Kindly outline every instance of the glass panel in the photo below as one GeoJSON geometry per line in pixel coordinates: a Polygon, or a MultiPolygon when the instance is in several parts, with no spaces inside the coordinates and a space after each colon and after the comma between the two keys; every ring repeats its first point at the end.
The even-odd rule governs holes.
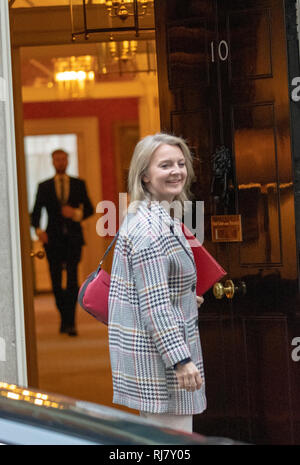
{"type": "Polygon", "coordinates": [[[22,86],[44,88],[46,92],[54,94],[60,99],[90,98],[95,94],[97,85],[104,82],[133,80],[138,74],[143,79],[151,79],[156,73],[156,49],[154,40],[140,40],[134,41],[87,43],[82,44],[78,47],[71,45],[57,46],[25,47],[21,48],[22,86]]]}

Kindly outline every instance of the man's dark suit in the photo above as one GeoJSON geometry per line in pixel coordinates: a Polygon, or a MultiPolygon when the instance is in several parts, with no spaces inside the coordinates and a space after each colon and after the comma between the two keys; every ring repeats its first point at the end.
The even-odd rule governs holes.
{"type": "MultiPolygon", "coordinates": [[[[31,223],[35,228],[39,228],[41,212],[43,206],[46,210],[48,215],[48,224],[46,230],[48,237],[48,243],[44,244],[49,266],[53,289],[57,307],[61,315],[61,332],[75,327],[75,312],[78,290],[77,270],[81,255],[81,251],[84,240],[80,222],[62,216],[61,211],[62,206],[56,194],[54,177],[39,184],[34,207],[31,217],[31,223]],[[62,268],[65,267],[67,272],[67,288],[62,290],[62,268]]],[[[94,214],[93,207],[87,193],[85,182],[79,178],[70,177],[69,197],[66,204],[74,208],[83,208],[83,213],[82,220],[94,214]]]]}

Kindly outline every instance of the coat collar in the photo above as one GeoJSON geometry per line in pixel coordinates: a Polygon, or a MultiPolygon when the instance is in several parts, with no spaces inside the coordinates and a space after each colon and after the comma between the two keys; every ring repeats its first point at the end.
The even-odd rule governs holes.
{"type": "Polygon", "coordinates": [[[140,211],[153,225],[153,227],[158,226],[164,232],[170,231],[170,227],[174,229],[174,220],[160,202],[158,201],[142,200],[139,206],[140,211]]]}
{"type": "Polygon", "coordinates": [[[157,230],[161,231],[161,234],[170,234],[174,235],[178,241],[182,246],[194,263],[193,253],[191,249],[188,241],[184,235],[182,229],[181,225],[181,221],[177,218],[172,218],[164,206],[160,202],[156,201],[151,201],[145,200],[140,203],[139,208],[142,214],[149,218],[149,220],[152,224],[153,230],[157,230]]]}

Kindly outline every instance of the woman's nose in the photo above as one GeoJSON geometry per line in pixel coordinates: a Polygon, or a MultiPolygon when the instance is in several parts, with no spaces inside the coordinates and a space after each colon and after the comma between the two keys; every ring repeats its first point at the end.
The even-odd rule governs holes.
{"type": "Polygon", "coordinates": [[[180,173],[180,169],[178,165],[173,165],[171,171],[172,174],[180,173]]]}

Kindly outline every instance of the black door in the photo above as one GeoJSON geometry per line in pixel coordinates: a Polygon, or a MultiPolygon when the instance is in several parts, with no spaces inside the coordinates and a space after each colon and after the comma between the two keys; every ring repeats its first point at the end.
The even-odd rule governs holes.
{"type": "Polygon", "coordinates": [[[192,189],[196,200],[205,200],[205,246],[225,268],[237,291],[232,299],[216,299],[211,291],[206,294],[199,321],[205,364],[208,407],[205,413],[195,418],[195,429],[198,433],[227,436],[255,443],[300,443],[298,385],[300,364],[292,355],[296,338],[300,336],[298,281],[298,265],[296,243],[294,189],[290,134],[290,114],[288,88],[284,2],[279,0],[158,0],[156,6],[157,53],[162,130],[170,131],[187,139],[194,152],[194,165],[197,177],[192,189]],[[211,216],[241,214],[242,241],[232,241],[234,237],[212,240],[211,216]],[[218,151],[225,156],[225,163],[218,172],[212,159],[218,151]]]}

